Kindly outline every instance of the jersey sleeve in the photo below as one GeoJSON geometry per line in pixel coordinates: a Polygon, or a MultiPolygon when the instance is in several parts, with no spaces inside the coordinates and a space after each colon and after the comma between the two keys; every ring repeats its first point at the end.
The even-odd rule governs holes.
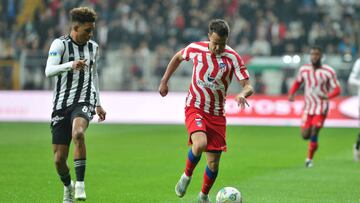
{"type": "Polygon", "coordinates": [[[45,74],[47,77],[51,77],[62,73],[63,72],[71,70],[73,62],[69,62],[62,64],[60,64],[65,50],[65,46],[63,42],[59,39],[55,39],[52,43],[49,50],[48,57],[45,70],[45,74]]]}
{"type": "Polygon", "coordinates": [[[191,43],[180,51],[183,59],[187,61],[189,61],[189,60],[194,58],[195,56],[195,52],[196,54],[195,50],[194,43],[191,43]]]}
{"type": "Polygon", "coordinates": [[[337,78],[336,72],[333,70],[330,72],[332,73],[330,78],[329,79],[329,83],[331,88],[334,89],[338,87],[340,87],[339,82],[337,78]]]}
{"type": "Polygon", "coordinates": [[[240,82],[240,80],[249,79],[249,74],[244,62],[240,56],[240,55],[235,52],[232,53],[233,57],[231,57],[234,68],[234,71],[235,75],[240,82]]]}
{"type": "Polygon", "coordinates": [[[96,106],[101,106],[99,91],[99,83],[98,70],[97,72],[99,57],[100,59],[99,52],[99,48],[97,47],[95,55],[95,62],[93,68],[94,74],[93,72],[93,77],[94,85],[96,93],[96,106]]]}
{"type": "Polygon", "coordinates": [[[351,85],[355,85],[359,87],[360,87],[360,58],[358,59],[357,59],[353,67],[349,77],[348,82],[351,85]]]}
{"type": "Polygon", "coordinates": [[[297,73],[295,80],[296,82],[301,83],[303,82],[303,78],[302,74],[303,70],[303,66],[302,68],[301,66],[297,73]]]}

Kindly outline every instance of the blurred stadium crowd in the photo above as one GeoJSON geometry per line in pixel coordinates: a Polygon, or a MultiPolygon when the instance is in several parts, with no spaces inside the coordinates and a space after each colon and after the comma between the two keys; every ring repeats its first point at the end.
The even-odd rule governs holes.
{"type": "MultiPolygon", "coordinates": [[[[103,78],[107,78],[107,83],[102,85],[105,89],[120,90],[152,90],[165,69],[170,57],[178,50],[193,41],[206,40],[207,34],[207,22],[213,18],[224,18],[229,22],[231,29],[229,44],[242,55],[254,57],[263,56],[279,56],[308,52],[309,45],[317,44],[323,47],[326,54],[344,56],[348,62],[352,62],[358,55],[360,40],[360,1],[356,0],[198,0],[100,0],[1,0],[0,12],[0,58],[16,60],[20,63],[20,75],[21,89],[48,89],[52,88],[52,83],[44,80],[43,71],[48,49],[53,39],[69,32],[68,13],[71,8],[78,6],[86,6],[93,7],[97,12],[99,17],[94,38],[102,48],[102,55],[101,66],[104,67],[101,73],[103,78]],[[21,75],[34,75],[31,80],[21,75]]],[[[12,77],[5,77],[0,83],[0,89],[11,89],[11,82],[5,80],[12,77]]],[[[191,70],[186,70],[179,73],[185,77],[191,74],[191,70]]],[[[1,69],[1,75],[10,74],[1,69]]]]}

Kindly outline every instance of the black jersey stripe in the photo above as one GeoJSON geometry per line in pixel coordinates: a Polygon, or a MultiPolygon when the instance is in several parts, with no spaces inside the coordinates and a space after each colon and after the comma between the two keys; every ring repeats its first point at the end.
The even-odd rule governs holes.
{"type": "Polygon", "coordinates": [[[92,69],[94,61],[93,60],[94,57],[93,52],[93,45],[90,41],[88,44],[88,48],[90,57],[90,65],[88,71],[89,69],[89,77],[88,84],[86,92],[85,102],[91,103],[90,102],[91,89],[92,77],[92,69]]]}
{"type": "MultiPolygon", "coordinates": [[[[76,91],[75,96],[73,102],[74,103],[78,103],[78,102],[80,98],[83,87],[84,81],[84,70],[80,70],[79,73],[79,77],[76,91]]],[[[85,59],[84,52],[84,46],[78,46],[79,54],[81,60],[85,59]]]]}
{"type": "MultiPolygon", "coordinates": [[[[64,95],[64,97],[62,103],[62,109],[66,108],[67,104],[67,100],[68,100],[72,84],[73,78],[73,70],[69,71],[67,73],[66,89],[64,95]]],[[[69,42],[68,40],[69,57],[69,61],[74,61],[75,56],[74,55],[74,50],[73,45],[71,39],[69,42]]]]}
{"type": "MultiPolygon", "coordinates": [[[[56,108],[59,98],[61,87],[61,81],[62,77],[61,74],[57,76],[56,91],[54,103],[53,110],[56,110],[56,108]]],[[[64,50],[61,56],[61,59],[59,64],[62,64],[63,62],[64,52],[65,54],[66,49],[66,45],[64,40],[67,39],[63,36],[59,39],[61,39],[64,46],[64,50]]]]}

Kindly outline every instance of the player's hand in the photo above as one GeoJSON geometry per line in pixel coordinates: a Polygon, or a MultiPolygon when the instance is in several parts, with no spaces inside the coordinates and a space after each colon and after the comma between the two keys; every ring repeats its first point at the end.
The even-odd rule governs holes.
{"type": "Polygon", "coordinates": [[[244,109],[247,105],[249,108],[249,105],[246,99],[243,95],[239,94],[235,97],[235,99],[240,107],[242,109],[244,109]]]}
{"type": "Polygon", "coordinates": [[[288,100],[292,102],[295,100],[294,97],[295,96],[291,94],[288,96],[288,100]]]}
{"type": "Polygon", "coordinates": [[[164,97],[168,94],[168,87],[167,83],[163,82],[161,82],[159,86],[158,90],[161,96],[164,97]]]}
{"type": "Polygon", "coordinates": [[[96,108],[96,112],[98,116],[99,117],[98,122],[101,122],[105,120],[106,116],[106,112],[101,106],[97,106],[96,108]]]}
{"type": "Polygon", "coordinates": [[[78,70],[78,71],[82,70],[87,67],[89,66],[86,64],[87,59],[82,59],[84,60],[80,60],[74,61],[72,67],[74,70],[78,70]]]}

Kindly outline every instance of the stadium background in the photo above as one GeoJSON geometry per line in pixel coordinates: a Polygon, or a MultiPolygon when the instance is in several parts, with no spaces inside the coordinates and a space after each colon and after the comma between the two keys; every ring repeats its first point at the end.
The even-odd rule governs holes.
{"type": "MultiPolygon", "coordinates": [[[[185,128],[181,125],[168,125],[183,122],[184,93],[188,87],[192,70],[191,63],[183,63],[169,83],[172,92],[168,98],[161,99],[156,92],[159,81],[172,55],[191,41],[206,40],[208,19],[225,18],[230,24],[231,32],[229,43],[246,61],[257,94],[251,101],[251,111],[239,112],[233,105],[228,106],[230,123],[242,125],[228,127],[230,149],[224,158],[222,173],[211,194],[213,198],[215,192],[223,186],[232,185],[240,189],[248,202],[360,202],[355,178],[359,168],[351,162],[351,146],[358,130],[356,90],[346,84],[353,63],[359,55],[360,35],[360,2],[356,0],[189,0],[121,0],[0,0],[0,159],[0,173],[5,175],[0,176],[0,202],[52,202],[60,200],[62,192],[52,165],[48,119],[50,115],[53,80],[45,77],[44,72],[48,49],[53,39],[69,32],[68,11],[75,6],[93,6],[99,16],[93,39],[101,45],[100,76],[100,86],[104,107],[108,112],[108,125],[94,125],[88,130],[89,157],[94,157],[88,171],[89,202],[180,202],[173,194],[173,185],[182,169],[186,151],[185,128]],[[343,90],[340,98],[334,100],[330,120],[327,125],[339,128],[325,128],[321,134],[319,158],[313,171],[303,171],[303,161],[306,146],[298,138],[298,128],[284,126],[298,125],[300,114],[297,109],[286,103],[286,94],[298,67],[309,62],[308,50],[313,43],[324,47],[325,57],[324,61],[336,69],[343,90]],[[151,165],[163,165],[164,159],[171,165],[165,167],[159,184],[152,185],[156,179],[148,174],[159,173],[151,165]],[[126,125],[118,123],[156,123],[159,125],[126,125]],[[101,183],[104,188],[115,188],[110,193],[105,189],[98,189],[96,182],[101,183]],[[141,195],[137,194],[142,185],[146,191],[141,195]],[[270,127],[254,127],[245,125],[270,125],[270,127]],[[27,180],[34,184],[31,189],[27,187],[27,180]],[[147,151],[153,151],[152,156],[147,155],[147,151]],[[121,166],[128,172],[121,172],[121,166]],[[168,143],[164,147],[158,143],[168,143]],[[136,162],[134,169],[133,154],[136,162]],[[35,173],[39,178],[32,178],[35,173]]],[[[190,202],[196,197],[202,174],[200,168],[186,198],[181,202],[190,202]]],[[[234,80],[229,92],[233,94],[239,91],[238,83],[234,80]]],[[[232,96],[227,100],[232,105],[232,96]]]]}

